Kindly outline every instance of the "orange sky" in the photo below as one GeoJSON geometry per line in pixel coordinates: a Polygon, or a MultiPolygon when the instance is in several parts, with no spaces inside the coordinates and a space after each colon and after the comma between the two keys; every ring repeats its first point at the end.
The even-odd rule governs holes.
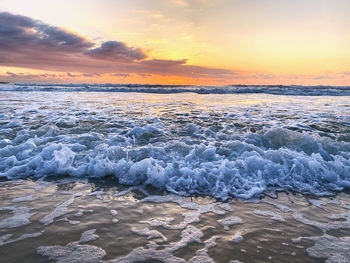
{"type": "Polygon", "coordinates": [[[313,85],[350,85],[350,17],[347,12],[350,8],[350,2],[346,0],[208,0],[96,0],[54,1],[34,0],[30,1],[2,0],[0,4],[0,74],[0,81],[31,82],[60,82],[180,84],[222,85],[227,84],[290,84],[313,85]]]}

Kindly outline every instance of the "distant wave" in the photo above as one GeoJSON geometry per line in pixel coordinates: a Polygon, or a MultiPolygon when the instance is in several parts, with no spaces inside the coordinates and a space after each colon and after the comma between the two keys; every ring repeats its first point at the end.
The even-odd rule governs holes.
{"type": "Polygon", "coordinates": [[[350,86],[321,86],[271,85],[237,85],[215,86],[202,86],[180,85],[161,85],[127,84],[47,84],[25,83],[16,83],[14,84],[6,84],[0,85],[0,91],[16,91],[31,92],[35,91],[50,92],[127,92],[150,93],[164,94],[179,93],[215,94],[252,94],[256,93],[282,95],[315,96],[350,96],[350,86]]]}

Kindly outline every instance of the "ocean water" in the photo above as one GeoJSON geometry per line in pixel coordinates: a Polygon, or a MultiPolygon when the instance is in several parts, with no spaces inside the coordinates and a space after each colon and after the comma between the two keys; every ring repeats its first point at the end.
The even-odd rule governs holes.
{"type": "Polygon", "coordinates": [[[181,85],[155,85],[133,84],[60,84],[26,83],[13,83],[15,84],[3,85],[0,86],[0,91],[46,91],[69,92],[79,91],[84,92],[131,92],[154,93],[163,94],[186,93],[209,94],[257,94],[257,93],[281,95],[323,96],[350,96],[350,86],[306,86],[294,85],[290,86],[282,85],[236,85],[214,86],[203,86],[181,85]]]}
{"type": "Polygon", "coordinates": [[[92,85],[11,84],[0,86],[0,176],[3,180],[14,179],[38,179],[53,176],[66,176],[74,178],[111,178],[122,185],[135,186],[150,186],[183,196],[196,195],[210,196],[223,200],[230,198],[248,199],[263,196],[266,192],[277,191],[296,192],[321,196],[327,196],[350,189],[350,87],[260,86],[234,86],[214,87],[192,86],[92,85]]]}
{"type": "Polygon", "coordinates": [[[12,84],[0,86],[0,262],[115,263],[137,262],[194,263],[210,262],[241,263],[267,263],[311,262],[350,263],[350,99],[348,87],[248,86],[204,87],[186,86],[12,84]]]}

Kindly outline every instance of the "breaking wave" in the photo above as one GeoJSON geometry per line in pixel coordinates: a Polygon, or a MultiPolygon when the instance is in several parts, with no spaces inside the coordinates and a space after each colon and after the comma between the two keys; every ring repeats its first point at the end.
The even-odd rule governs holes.
{"type": "Polygon", "coordinates": [[[11,179],[34,177],[39,178],[55,175],[89,178],[99,178],[111,176],[121,183],[128,185],[149,185],[183,195],[200,194],[226,199],[230,197],[249,198],[262,194],[267,190],[288,190],[319,195],[327,195],[350,187],[350,115],[346,97],[338,97],[337,101],[331,98],[315,98],[311,99],[276,96],[243,95],[221,96],[194,95],[182,96],[176,100],[176,96],[155,95],[150,97],[145,95],[135,98],[127,93],[114,95],[97,93],[45,93],[1,92],[0,98],[0,178],[11,179]]]}
{"type": "Polygon", "coordinates": [[[123,135],[115,134],[106,137],[97,133],[71,134],[59,134],[56,127],[45,127],[36,132],[23,131],[12,140],[6,139],[0,140],[0,176],[10,179],[30,176],[39,177],[50,175],[65,175],[81,177],[103,177],[113,175],[121,184],[132,185],[149,185],[183,195],[196,194],[203,194],[225,199],[231,196],[243,198],[249,198],[262,193],[267,189],[276,188],[320,195],[329,194],[330,191],[341,190],[345,187],[350,187],[350,143],[333,141],[329,139],[316,138],[309,135],[285,129],[272,129],[258,133],[250,133],[243,136],[226,136],[219,134],[211,136],[217,140],[208,145],[201,143],[195,144],[189,140],[166,140],[162,129],[155,126],[135,127],[123,135]]]}

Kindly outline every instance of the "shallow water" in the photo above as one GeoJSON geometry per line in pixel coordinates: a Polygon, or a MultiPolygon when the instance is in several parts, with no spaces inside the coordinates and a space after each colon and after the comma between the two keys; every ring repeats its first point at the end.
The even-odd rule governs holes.
{"type": "Polygon", "coordinates": [[[105,179],[98,183],[68,179],[56,179],[51,181],[9,181],[0,183],[0,254],[3,262],[47,262],[49,258],[54,262],[143,262],[209,262],[285,262],[332,262],[349,262],[350,230],[350,195],[339,193],[336,197],[315,199],[298,194],[281,193],[247,201],[233,199],[226,202],[219,201],[209,197],[182,197],[150,188],[138,187],[126,188],[105,179]]]}

